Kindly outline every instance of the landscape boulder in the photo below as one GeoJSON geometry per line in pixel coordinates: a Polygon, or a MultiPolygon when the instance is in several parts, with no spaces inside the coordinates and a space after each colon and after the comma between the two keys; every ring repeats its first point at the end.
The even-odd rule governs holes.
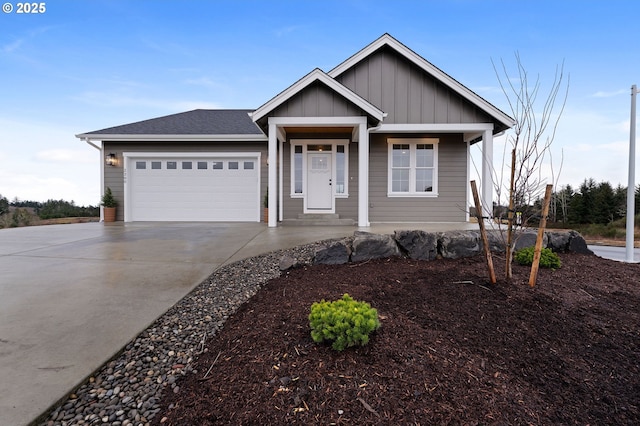
{"type": "Polygon", "coordinates": [[[416,260],[434,260],[437,256],[437,243],[438,241],[436,233],[430,233],[420,230],[411,231],[405,230],[400,231],[395,231],[394,238],[401,249],[405,251],[410,258],[416,260]]]}
{"type": "Polygon", "coordinates": [[[555,231],[551,232],[546,233],[548,241],[547,242],[547,248],[548,248],[555,252],[567,252],[569,249],[569,245],[575,231],[555,231]]]}
{"type": "Polygon", "coordinates": [[[575,253],[582,254],[590,254],[590,255],[594,254],[588,247],[586,242],[582,236],[576,231],[573,230],[568,232],[571,234],[568,249],[568,251],[575,253]]]}
{"type": "Polygon", "coordinates": [[[335,241],[316,249],[314,259],[314,263],[335,265],[348,263],[350,260],[351,252],[351,248],[346,240],[342,240],[340,241],[335,241]]]}
{"type": "Polygon", "coordinates": [[[462,257],[468,257],[476,255],[481,252],[481,240],[479,231],[447,231],[439,234],[438,243],[438,249],[439,253],[443,258],[450,259],[454,259],[462,257]]]}
{"type": "MultiPolygon", "coordinates": [[[[516,252],[522,249],[529,247],[534,247],[536,243],[537,237],[537,230],[535,231],[526,231],[518,235],[516,241],[514,249],[516,252]]],[[[546,232],[543,236],[543,242],[542,246],[547,248],[548,236],[546,232]]]]}
{"type": "Polygon", "coordinates": [[[365,232],[356,231],[353,243],[353,250],[351,256],[351,260],[355,262],[395,256],[400,256],[400,251],[396,242],[391,235],[374,234],[365,232]]]}

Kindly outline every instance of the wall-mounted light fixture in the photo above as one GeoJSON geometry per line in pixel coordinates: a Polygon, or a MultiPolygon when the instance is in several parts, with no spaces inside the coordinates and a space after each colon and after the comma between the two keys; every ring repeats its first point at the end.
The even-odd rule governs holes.
{"type": "Polygon", "coordinates": [[[106,157],[106,164],[110,166],[116,166],[117,164],[117,159],[116,154],[112,153],[109,153],[106,157]]]}

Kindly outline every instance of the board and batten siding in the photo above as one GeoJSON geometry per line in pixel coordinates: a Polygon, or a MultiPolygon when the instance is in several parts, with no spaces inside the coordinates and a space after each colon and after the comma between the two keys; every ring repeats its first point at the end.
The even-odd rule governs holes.
{"type": "Polygon", "coordinates": [[[465,222],[467,207],[467,145],[463,142],[462,135],[452,134],[432,135],[393,135],[377,134],[371,136],[370,147],[370,209],[369,214],[371,222],[465,222]],[[387,139],[391,137],[435,137],[439,138],[438,151],[438,197],[388,197],[388,144],[387,139]]]}
{"type": "Polygon", "coordinates": [[[494,121],[490,116],[416,65],[389,47],[383,47],[337,77],[335,79],[386,113],[385,124],[443,123],[489,123],[494,121]]]}
{"type": "Polygon", "coordinates": [[[123,152],[130,152],[142,153],[147,152],[164,152],[211,153],[213,157],[218,152],[224,153],[235,152],[261,152],[260,177],[260,206],[266,192],[268,177],[268,168],[266,163],[267,155],[267,144],[258,142],[206,142],[202,143],[196,142],[117,142],[103,141],[104,153],[115,153],[119,162],[116,167],[104,166],[104,182],[105,188],[110,187],[118,203],[116,220],[124,220],[124,185],[123,152]]]}
{"type": "Polygon", "coordinates": [[[321,83],[315,82],[304,89],[276,108],[270,115],[277,117],[328,117],[359,116],[363,115],[363,111],[355,105],[321,83]]]}

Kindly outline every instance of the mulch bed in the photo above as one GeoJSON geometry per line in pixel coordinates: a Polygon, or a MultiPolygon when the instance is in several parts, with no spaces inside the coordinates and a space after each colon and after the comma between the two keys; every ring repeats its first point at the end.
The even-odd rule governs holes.
{"type": "MultiPolygon", "coordinates": [[[[562,254],[563,267],[554,271],[541,269],[535,289],[528,286],[529,268],[514,265],[514,280],[491,286],[482,256],[456,260],[418,261],[396,258],[339,266],[312,266],[290,271],[269,283],[226,322],[222,331],[209,342],[208,351],[197,360],[197,373],[184,377],[178,393],[167,393],[153,423],[166,425],[371,424],[462,424],[467,425],[640,424],[640,265],[620,263],[586,255],[562,254]],[[377,308],[382,324],[367,346],[338,352],[312,341],[308,321],[310,304],[321,299],[336,300],[346,293],[377,308]]],[[[503,274],[500,259],[494,259],[499,277],[503,274]]]]}

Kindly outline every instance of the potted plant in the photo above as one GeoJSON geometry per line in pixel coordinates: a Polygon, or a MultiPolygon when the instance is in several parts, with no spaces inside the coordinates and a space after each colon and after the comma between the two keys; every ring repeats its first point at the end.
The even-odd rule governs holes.
{"type": "Polygon", "coordinates": [[[107,187],[103,196],[102,197],[101,204],[103,205],[104,217],[104,222],[114,222],[116,217],[117,202],[112,193],[110,187],[107,187]]]}
{"type": "Polygon", "coordinates": [[[268,206],[268,187],[267,189],[264,196],[263,201],[264,212],[263,219],[265,223],[268,223],[268,215],[269,211],[268,206]]]}

